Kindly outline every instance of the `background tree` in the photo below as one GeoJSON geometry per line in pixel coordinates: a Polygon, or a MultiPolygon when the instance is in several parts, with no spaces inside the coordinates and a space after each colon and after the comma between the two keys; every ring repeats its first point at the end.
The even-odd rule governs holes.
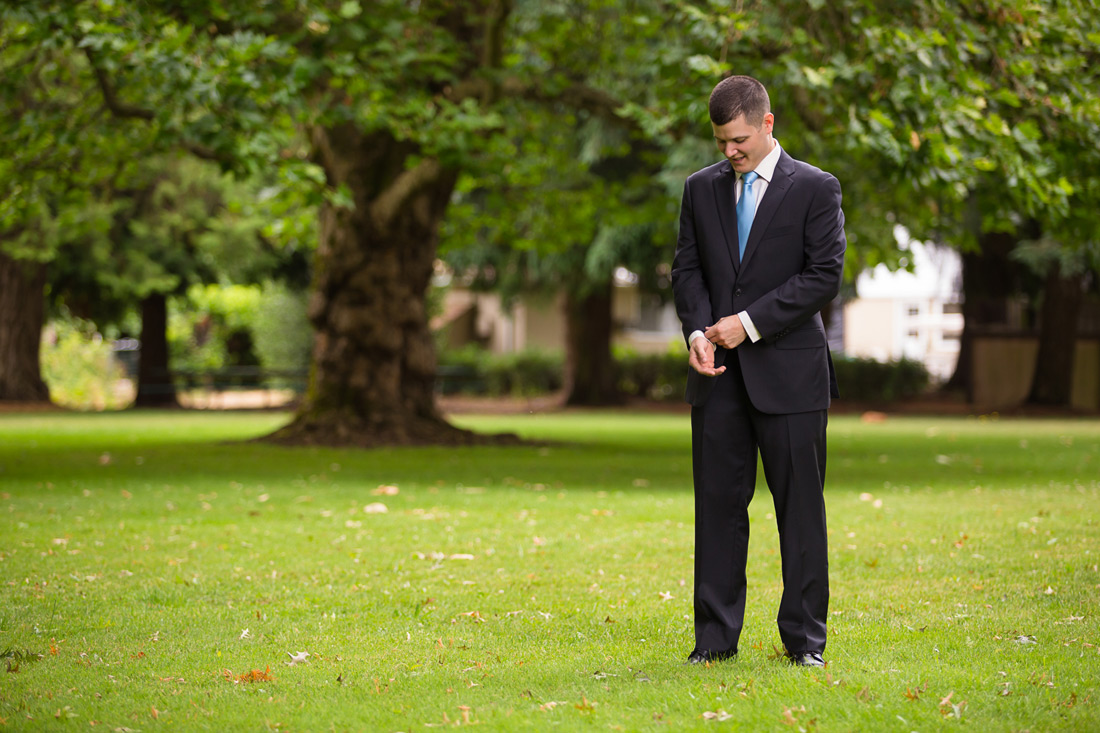
{"type": "MultiPolygon", "coordinates": [[[[167,332],[170,297],[184,294],[190,285],[202,283],[259,283],[272,278],[296,259],[303,272],[289,274],[301,283],[306,276],[306,262],[294,248],[276,246],[263,235],[267,223],[256,201],[259,184],[234,181],[212,165],[190,156],[158,156],[137,166],[127,188],[113,192],[113,224],[102,236],[60,243],[49,277],[49,301],[54,307],[65,306],[71,313],[104,326],[120,324],[136,307],[141,325],[141,346],[135,407],[175,406],[175,387],[170,367],[167,332]]],[[[246,342],[239,349],[248,351],[246,342]]]]}
{"type": "Polygon", "coordinates": [[[62,242],[103,236],[110,228],[114,211],[107,193],[118,179],[126,177],[132,161],[118,152],[142,150],[148,142],[148,131],[103,124],[102,110],[86,102],[94,91],[74,53],[45,42],[43,30],[30,24],[24,14],[4,6],[0,23],[0,172],[0,400],[46,402],[50,396],[40,373],[39,350],[45,311],[44,295],[49,266],[62,242]]]}
{"type": "Polygon", "coordinates": [[[295,420],[277,437],[287,441],[357,443],[468,441],[474,437],[443,422],[433,401],[434,357],[424,311],[424,294],[431,271],[440,224],[461,169],[509,124],[497,108],[503,99],[562,105],[614,117],[619,103],[590,81],[616,79],[616,68],[589,65],[584,47],[554,28],[560,19],[580,28],[585,5],[524,3],[514,19],[510,1],[457,4],[440,0],[413,4],[373,2],[367,11],[354,0],[334,7],[322,2],[82,4],[45,3],[6,12],[28,44],[58,48],[79,59],[82,80],[94,80],[103,111],[153,130],[157,142],[221,160],[234,169],[256,168],[279,158],[290,122],[304,131],[312,160],[322,169],[328,195],[320,211],[320,239],[309,311],[317,333],[309,391],[295,420]],[[506,40],[519,51],[506,54],[506,40]]]}
{"type": "Polygon", "coordinates": [[[447,262],[476,289],[495,290],[508,302],[524,294],[562,294],[565,326],[565,403],[575,405],[603,405],[621,402],[612,353],[612,282],[615,269],[621,266],[642,274],[642,286],[652,293],[675,236],[675,201],[656,179],[662,157],[628,125],[614,126],[585,114],[538,114],[528,110],[512,130],[513,138],[502,143],[500,164],[464,176],[443,232],[442,254],[447,262]]]}

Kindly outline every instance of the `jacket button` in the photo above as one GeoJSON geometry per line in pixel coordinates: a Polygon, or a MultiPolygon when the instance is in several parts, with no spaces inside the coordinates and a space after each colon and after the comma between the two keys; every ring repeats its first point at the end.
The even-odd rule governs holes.
{"type": "Polygon", "coordinates": [[[742,293],[741,289],[739,288],[737,288],[734,293],[735,297],[740,296],[742,293]]]}

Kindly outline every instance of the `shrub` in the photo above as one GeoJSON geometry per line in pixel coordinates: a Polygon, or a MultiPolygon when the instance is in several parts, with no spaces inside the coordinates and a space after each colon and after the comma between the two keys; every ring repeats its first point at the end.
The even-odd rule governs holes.
{"type": "Polygon", "coordinates": [[[868,358],[834,356],[834,364],[841,397],[853,401],[882,403],[915,397],[925,391],[930,383],[929,374],[922,363],[914,360],[904,359],[884,363],[868,358]]]}
{"type": "Polygon", "coordinates": [[[110,343],[101,336],[90,322],[71,317],[52,320],[43,331],[41,354],[42,375],[50,390],[51,400],[59,405],[82,410],[122,409],[132,400],[132,386],[127,390],[125,369],[113,354],[110,343]]]}
{"type": "MultiPolygon", "coordinates": [[[[294,291],[281,284],[268,283],[263,286],[259,307],[252,324],[252,333],[256,353],[263,368],[292,374],[304,374],[308,371],[313,341],[313,332],[306,313],[308,295],[304,292],[294,291]]],[[[302,380],[292,378],[271,380],[271,386],[300,386],[302,380]]]]}
{"type": "Polygon", "coordinates": [[[688,368],[686,351],[676,345],[664,354],[639,354],[630,350],[616,349],[614,354],[619,389],[626,395],[648,399],[673,401],[682,399],[686,388],[687,372],[688,368]]]}
{"type": "Polygon", "coordinates": [[[462,348],[443,351],[439,357],[439,376],[436,388],[444,394],[462,393],[466,394],[529,396],[551,392],[562,388],[563,358],[559,352],[530,349],[504,354],[495,354],[471,345],[462,348]]]}

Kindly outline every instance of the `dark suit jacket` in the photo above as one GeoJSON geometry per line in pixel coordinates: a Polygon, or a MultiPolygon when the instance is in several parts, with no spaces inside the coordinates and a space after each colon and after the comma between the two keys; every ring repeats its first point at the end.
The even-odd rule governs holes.
{"type": "MultiPolygon", "coordinates": [[[[825,409],[838,394],[820,310],[839,293],[846,243],[840,184],[834,176],[794,159],[783,151],[754,218],[743,261],[739,261],[735,201],[736,174],[726,160],[692,174],[685,183],[672,276],[676,306],[686,339],[694,330],[704,330],[721,318],[746,310],[762,337],[756,344],[747,339],[729,354],[722,347],[716,347],[715,366],[737,357],[748,394],[755,408],[767,414],[783,414],[825,409]]],[[[686,398],[693,405],[704,405],[716,380],[690,370],[686,398]]]]}

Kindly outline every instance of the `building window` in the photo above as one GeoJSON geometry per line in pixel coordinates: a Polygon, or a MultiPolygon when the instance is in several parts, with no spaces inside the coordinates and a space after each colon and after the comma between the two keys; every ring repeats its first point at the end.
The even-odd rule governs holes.
{"type": "Polygon", "coordinates": [[[920,310],[919,306],[910,305],[907,310],[907,314],[911,317],[915,317],[920,315],[920,310]]]}
{"type": "Polygon", "coordinates": [[[942,340],[948,342],[956,342],[960,341],[961,337],[961,332],[957,331],[953,331],[949,332],[944,332],[942,335],[942,340]]]}
{"type": "Polygon", "coordinates": [[[942,303],[942,312],[945,314],[962,314],[962,303],[942,303]]]}
{"type": "Polygon", "coordinates": [[[907,336],[914,339],[919,338],[919,329],[908,329],[907,336]]]}

